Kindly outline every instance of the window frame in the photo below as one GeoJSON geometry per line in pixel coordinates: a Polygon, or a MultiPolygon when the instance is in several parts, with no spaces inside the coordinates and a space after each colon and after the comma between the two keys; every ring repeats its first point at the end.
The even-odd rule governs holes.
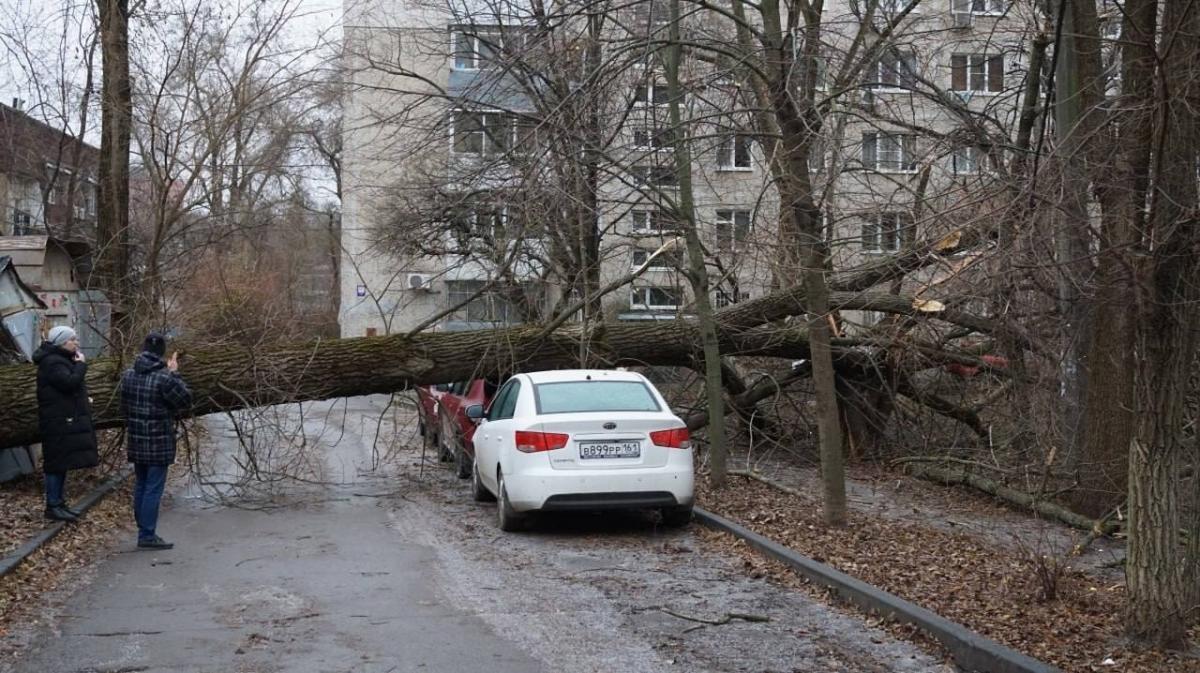
{"type": "Polygon", "coordinates": [[[482,158],[504,156],[516,152],[518,123],[516,116],[498,110],[473,110],[461,108],[451,109],[450,135],[451,153],[458,156],[482,158]],[[479,133],[480,151],[459,149],[460,118],[473,117],[479,120],[478,128],[466,132],[472,134],[479,133]],[[497,137],[503,139],[502,143],[496,142],[497,137]]]}
{"type": "Polygon", "coordinates": [[[659,126],[647,123],[634,126],[632,130],[633,136],[633,145],[635,150],[650,152],[661,152],[673,150],[676,145],[675,129],[669,125],[659,126]]]}
{"type": "Polygon", "coordinates": [[[878,56],[864,74],[864,85],[876,92],[908,92],[914,90],[918,84],[918,68],[915,48],[888,47],[878,56]],[[891,82],[886,81],[885,71],[890,58],[891,66],[890,72],[895,81],[891,82]]]}
{"type": "Polygon", "coordinates": [[[670,104],[670,92],[667,84],[659,79],[656,74],[651,74],[634,84],[633,107],[654,109],[666,107],[670,104]],[[662,100],[659,100],[660,92],[662,100]]]}
{"type": "Polygon", "coordinates": [[[866,169],[883,174],[912,174],[917,172],[917,165],[916,134],[898,132],[876,131],[863,132],[861,161],[866,169]],[[898,155],[895,161],[889,161],[892,165],[882,168],[881,151],[885,142],[893,146],[885,149],[890,153],[894,152],[898,155]]]}
{"type": "Polygon", "coordinates": [[[640,188],[649,187],[660,189],[668,188],[673,189],[678,189],[679,185],[678,175],[674,166],[635,165],[629,168],[635,185],[640,188]],[[670,176],[670,182],[650,181],[651,176],[660,177],[665,175],[670,176]]]}
{"type": "Polygon", "coordinates": [[[451,34],[452,68],[459,71],[470,72],[482,70],[495,60],[495,55],[503,49],[505,37],[503,30],[498,28],[482,30],[461,26],[451,27],[451,34]],[[460,57],[464,52],[460,51],[460,38],[466,38],[470,43],[470,65],[462,65],[460,61],[466,61],[460,57]],[[484,45],[491,54],[485,54],[480,44],[484,45]]]}
{"type": "Polygon", "coordinates": [[[973,16],[1003,16],[1007,10],[1007,3],[1003,0],[954,0],[952,4],[952,11],[956,13],[965,14],[969,14],[973,16]],[[985,5],[983,9],[976,9],[979,4],[985,5]]]}
{"type": "Polygon", "coordinates": [[[752,172],[754,168],[753,146],[754,136],[748,133],[727,128],[723,133],[717,149],[717,170],[724,172],[752,172]],[[739,163],[739,158],[745,159],[739,163]]]}
{"type": "Polygon", "coordinates": [[[714,228],[716,249],[725,252],[736,252],[743,251],[747,246],[753,231],[753,213],[749,210],[733,208],[715,209],[715,221],[714,228]],[[745,219],[744,224],[738,221],[743,215],[745,219]],[[723,236],[722,229],[727,232],[723,236]]]}
{"type": "Polygon", "coordinates": [[[873,254],[890,255],[898,253],[904,249],[904,231],[914,225],[911,214],[903,211],[878,211],[869,215],[862,223],[860,237],[860,250],[865,254],[873,254]],[[891,220],[891,229],[885,229],[883,225],[885,219],[891,220]],[[891,245],[887,245],[890,233],[891,245]]]}
{"type": "Polygon", "coordinates": [[[633,235],[661,235],[673,233],[677,230],[677,226],[671,226],[669,214],[657,208],[635,208],[630,211],[631,224],[630,230],[633,235]],[[647,227],[639,228],[638,221],[643,215],[647,227]],[[658,228],[651,228],[653,224],[658,224],[658,228]]]}
{"type": "MultiPolygon", "coordinates": [[[[678,268],[680,260],[677,251],[671,250],[667,250],[652,260],[646,270],[672,270],[678,268]]],[[[639,247],[633,249],[630,256],[631,262],[631,269],[638,269],[644,264],[655,251],[639,247]],[[639,263],[638,256],[643,255],[643,259],[639,263]]]]}
{"type": "Polygon", "coordinates": [[[678,310],[681,305],[678,288],[653,285],[642,285],[631,288],[630,299],[630,310],[637,311],[672,310],[678,310]],[[652,294],[656,290],[673,298],[675,303],[667,304],[656,304],[651,302],[652,294]],[[644,301],[640,302],[636,301],[638,293],[645,291],[644,301]]]}
{"type": "Polygon", "coordinates": [[[975,53],[955,53],[951,55],[950,65],[951,71],[951,83],[950,90],[955,93],[987,96],[1002,94],[1005,90],[1006,63],[1004,55],[984,52],[975,53]],[[982,87],[974,86],[978,82],[982,87]],[[998,67],[998,73],[994,72],[998,67]]]}

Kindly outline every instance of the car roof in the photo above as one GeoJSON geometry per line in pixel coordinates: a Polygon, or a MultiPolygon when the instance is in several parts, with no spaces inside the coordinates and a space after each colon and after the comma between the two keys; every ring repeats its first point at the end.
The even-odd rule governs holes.
{"type": "Polygon", "coordinates": [[[642,382],[646,379],[638,372],[595,369],[569,369],[567,370],[557,370],[530,372],[524,374],[533,384],[577,381],[581,381],[589,379],[599,381],[633,381],[642,382]]]}

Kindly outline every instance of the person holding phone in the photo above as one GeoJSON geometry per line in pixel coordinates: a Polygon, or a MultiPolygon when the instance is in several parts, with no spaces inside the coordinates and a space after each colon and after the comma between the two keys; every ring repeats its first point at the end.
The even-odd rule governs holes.
{"type": "Polygon", "coordinates": [[[145,338],[142,350],[132,366],[124,372],[120,386],[122,410],[126,419],[127,455],[135,470],[133,508],[138,530],[138,547],[145,549],[171,549],[174,545],[162,539],[156,532],[161,498],[165,485],[169,466],[174,462],[176,453],[176,417],[192,405],[192,394],[178,371],[178,353],[166,359],[167,339],[160,333],[151,333],[145,338]]]}
{"type": "Polygon", "coordinates": [[[86,358],[80,350],[76,332],[68,326],[56,326],[49,331],[46,339],[35,352],[32,359],[38,368],[36,393],[45,485],[45,515],[46,519],[74,522],[80,514],[68,506],[65,494],[67,471],[95,467],[99,463],[96,437],[91,416],[90,401],[85,381],[87,369],[86,358]]]}

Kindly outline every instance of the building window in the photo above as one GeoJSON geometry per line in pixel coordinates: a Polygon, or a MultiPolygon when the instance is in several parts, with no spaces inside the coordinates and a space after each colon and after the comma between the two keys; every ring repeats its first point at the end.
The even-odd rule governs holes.
{"type": "Polygon", "coordinates": [[[989,156],[983,148],[976,146],[955,147],[952,157],[953,172],[957,175],[974,175],[983,172],[989,161],[989,156]]]}
{"type": "Polygon", "coordinates": [[[742,291],[728,291],[722,288],[718,288],[715,293],[714,298],[714,303],[716,308],[724,308],[750,299],[750,293],[742,291]]]}
{"type": "Polygon", "coordinates": [[[910,50],[887,49],[864,74],[864,84],[870,87],[888,89],[910,89],[915,87],[917,83],[916,53],[910,50]]]}
{"type": "Polygon", "coordinates": [[[453,149],[455,153],[477,155],[496,155],[505,153],[510,149],[513,140],[514,126],[512,118],[504,114],[492,112],[457,111],[453,112],[453,149]]]}
{"type": "Polygon", "coordinates": [[[663,212],[656,210],[634,210],[631,212],[632,226],[631,231],[636,234],[648,234],[659,235],[673,232],[677,228],[673,219],[663,212]]]}
{"type": "Polygon", "coordinates": [[[85,207],[87,215],[92,216],[96,216],[97,204],[97,186],[89,181],[84,187],[84,191],[85,207]]]}
{"type": "Polygon", "coordinates": [[[915,136],[908,134],[872,132],[863,134],[863,144],[862,159],[864,167],[881,172],[912,172],[916,171],[915,146],[915,136]]]}
{"type": "Polygon", "coordinates": [[[669,102],[669,92],[667,87],[664,83],[652,78],[638,84],[635,90],[634,103],[637,106],[666,106],[669,102]]]}
{"type": "Polygon", "coordinates": [[[475,205],[456,208],[452,213],[450,219],[450,230],[461,240],[476,238],[492,241],[505,240],[507,236],[509,223],[506,206],[487,203],[480,203],[475,205]]]}
{"type": "Polygon", "coordinates": [[[32,225],[32,217],[30,213],[20,209],[14,208],[12,212],[12,234],[16,236],[30,235],[34,233],[32,225]]]}
{"type": "Polygon", "coordinates": [[[654,310],[677,309],[679,305],[678,293],[675,288],[653,286],[632,288],[630,306],[631,310],[654,310]]]}
{"type": "Polygon", "coordinates": [[[637,29],[648,28],[656,28],[668,25],[671,19],[670,14],[670,5],[662,0],[644,0],[633,4],[632,13],[633,28],[637,29]]]}
{"type": "Polygon", "coordinates": [[[751,230],[751,212],[746,210],[723,210],[716,210],[716,241],[718,250],[727,251],[734,251],[744,249],[751,230]]]}
{"type": "Polygon", "coordinates": [[[455,31],[453,35],[454,47],[454,68],[462,70],[474,70],[485,67],[487,63],[494,60],[499,50],[501,41],[501,35],[497,33],[483,33],[463,31],[455,31]]]}
{"type": "Polygon", "coordinates": [[[995,93],[1003,91],[1004,85],[1004,59],[1002,55],[968,54],[957,54],[951,56],[952,82],[952,90],[958,92],[980,92],[995,93]]]}
{"type": "Polygon", "coordinates": [[[953,0],[953,13],[958,14],[989,15],[1003,15],[1006,8],[1006,4],[1004,0],[953,0]]]}
{"type": "Polygon", "coordinates": [[[646,126],[633,129],[635,149],[646,151],[656,151],[672,149],[675,145],[675,133],[673,128],[667,127],[660,127],[646,126]]]}
{"type": "Polygon", "coordinates": [[[674,187],[678,185],[678,176],[673,166],[633,166],[631,170],[636,186],[662,187],[674,187]]]}
{"type": "Polygon", "coordinates": [[[448,308],[468,302],[458,310],[460,318],[471,322],[512,323],[521,321],[517,305],[505,294],[511,287],[493,285],[485,291],[486,281],[480,280],[447,281],[448,308]]]}
{"type": "Polygon", "coordinates": [[[887,253],[898,252],[901,248],[906,231],[912,225],[911,214],[900,212],[881,212],[870,216],[862,225],[861,244],[863,252],[878,253],[887,253]]]}
{"type": "Polygon", "coordinates": [[[722,170],[752,170],[752,149],[753,137],[749,134],[733,132],[727,132],[722,137],[718,150],[718,168],[722,170]]]}
{"type": "Polygon", "coordinates": [[[678,251],[674,249],[668,250],[651,259],[654,250],[636,249],[632,252],[631,261],[631,268],[636,269],[649,262],[648,269],[668,269],[677,268],[680,260],[678,251]]]}

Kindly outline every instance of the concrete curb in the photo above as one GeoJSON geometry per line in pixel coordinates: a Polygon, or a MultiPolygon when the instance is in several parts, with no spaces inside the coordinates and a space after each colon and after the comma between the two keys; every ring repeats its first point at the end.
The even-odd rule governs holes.
{"type": "Polygon", "coordinates": [[[766,555],[786,564],[814,583],[831,589],[841,598],[863,610],[900,622],[914,625],[938,641],[950,651],[957,665],[965,670],[981,673],[1063,673],[1059,669],[1020,653],[975,633],[928,610],[865,583],[837,570],[801,555],[730,520],[697,507],[694,511],[696,520],[705,526],[732,534],[766,555]]]}
{"type": "MultiPolygon", "coordinates": [[[[4,577],[16,569],[26,558],[43,545],[52,539],[67,526],[66,522],[56,521],[36,534],[30,539],[7,556],[0,560],[0,578],[4,577]]],[[[125,470],[103,483],[77,503],[77,508],[81,513],[86,512],[132,475],[132,470],[125,470]]]]}

